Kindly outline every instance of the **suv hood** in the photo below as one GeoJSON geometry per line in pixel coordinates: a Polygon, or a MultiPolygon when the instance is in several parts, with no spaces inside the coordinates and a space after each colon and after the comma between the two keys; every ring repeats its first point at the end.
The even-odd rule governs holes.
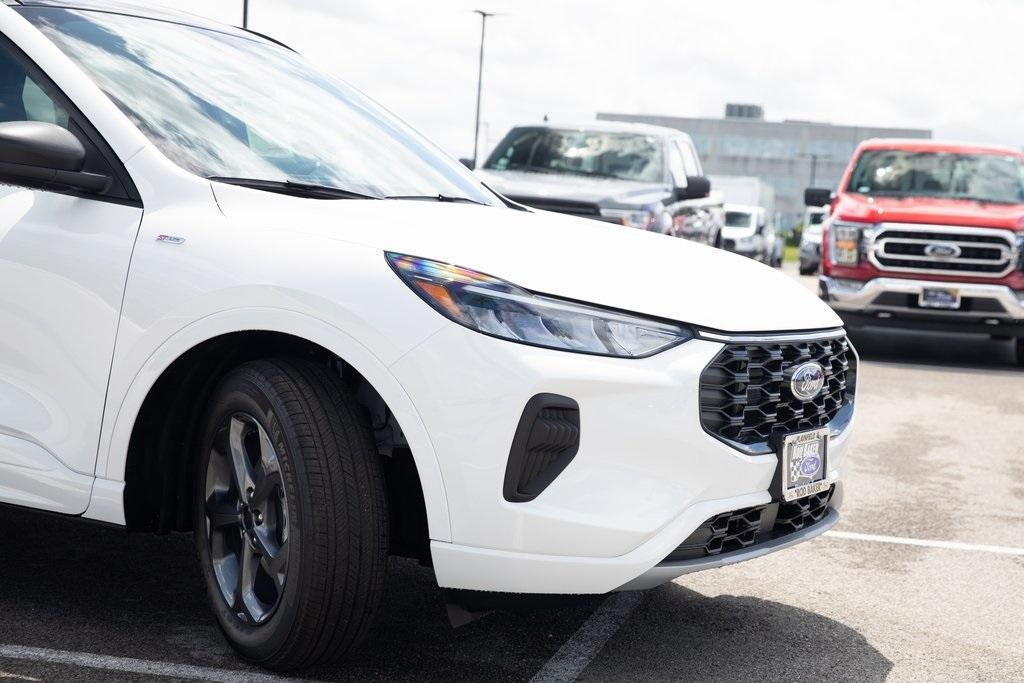
{"type": "Polygon", "coordinates": [[[822,329],[841,326],[840,319],[801,284],[779,272],[745,258],[685,240],[566,216],[473,205],[409,200],[322,200],[304,199],[214,183],[216,200],[229,220],[244,224],[255,237],[260,230],[299,232],[450,263],[501,278],[532,291],[729,332],[757,332],[822,329]]]}
{"type": "Polygon", "coordinates": [[[1024,229],[1024,204],[1003,204],[987,203],[969,200],[929,197],[875,197],[852,193],[842,193],[832,214],[841,219],[868,222],[900,222],[1016,229],[1024,229]]]}
{"type": "Polygon", "coordinates": [[[541,199],[545,198],[589,202],[603,206],[639,206],[664,200],[670,196],[670,189],[663,183],[648,183],[605,178],[595,178],[581,175],[511,171],[477,170],[476,175],[491,188],[504,195],[515,199],[534,198],[541,199]]]}

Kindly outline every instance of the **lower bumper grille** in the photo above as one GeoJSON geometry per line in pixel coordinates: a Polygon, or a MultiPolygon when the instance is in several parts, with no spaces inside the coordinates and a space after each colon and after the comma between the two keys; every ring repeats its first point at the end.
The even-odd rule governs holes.
{"type": "Polygon", "coordinates": [[[834,486],[827,491],[795,501],[763,505],[720,514],[708,519],[668,556],[663,562],[674,562],[718,555],[748,548],[763,542],[805,529],[822,520],[827,513],[834,490],[834,486]]]}

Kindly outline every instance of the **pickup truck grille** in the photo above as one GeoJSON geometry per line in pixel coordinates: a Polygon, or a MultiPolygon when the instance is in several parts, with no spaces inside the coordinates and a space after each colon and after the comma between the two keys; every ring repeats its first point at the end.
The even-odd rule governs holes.
{"type": "Polygon", "coordinates": [[[700,384],[700,415],[703,428],[725,442],[746,447],[740,450],[768,452],[773,432],[790,433],[823,427],[834,418],[843,406],[853,402],[856,373],[855,357],[846,338],[777,343],[763,342],[728,343],[702,372],[700,384]],[[809,401],[803,401],[792,394],[787,372],[793,368],[811,361],[819,363],[825,371],[825,386],[817,397],[809,401]]]}
{"type": "Polygon", "coordinates": [[[869,257],[875,266],[881,270],[996,278],[1005,276],[1015,268],[1017,261],[1014,232],[996,229],[905,224],[883,224],[867,245],[869,257]]]}
{"type": "Polygon", "coordinates": [[[596,204],[585,202],[548,198],[509,196],[512,201],[540,210],[556,212],[576,216],[595,218],[601,218],[600,209],[596,204]]]}

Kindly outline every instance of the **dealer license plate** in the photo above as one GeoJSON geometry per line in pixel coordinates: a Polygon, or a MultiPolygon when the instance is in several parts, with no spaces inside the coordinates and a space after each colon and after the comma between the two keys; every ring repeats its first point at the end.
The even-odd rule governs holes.
{"type": "Polygon", "coordinates": [[[827,457],[829,429],[824,428],[787,435],[783,439],[779,458],[782,469],[782,496],[784,500],[789,501],[816,494],[828,489],[832,484],[827,475],[827,457]]]}
{"type": "Polygon", "coordinates": [[[919,305],[924,308],[953,309],[959,309],[961,304],[961,297],[959,289],[949,288],[924,288],[919,297],[919,305]]]}

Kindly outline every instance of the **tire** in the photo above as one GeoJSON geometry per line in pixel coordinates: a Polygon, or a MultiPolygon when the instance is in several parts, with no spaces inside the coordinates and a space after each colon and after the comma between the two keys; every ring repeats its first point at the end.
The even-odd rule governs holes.
{"type": "Polygon", "coordinates": [[[386,574],[388,550],[386,496],[382,471],[366,415],[339,378],[320,365],[304,360],[277,359],[249,362],[229,372],[219,384],[203,416],[194,505],[197,550],[213,611],[225,638],[241,656],[252,663],[278,670],[302,669],[341,658],[364,638],[380,606],[386,574]]]}
{"type": "Polygon", "coordinates": [[[1019,367],[1024,367],[1024,337],[1018,337],[1015,341],[1015,350],[1016,362],[1019,367]]]}

